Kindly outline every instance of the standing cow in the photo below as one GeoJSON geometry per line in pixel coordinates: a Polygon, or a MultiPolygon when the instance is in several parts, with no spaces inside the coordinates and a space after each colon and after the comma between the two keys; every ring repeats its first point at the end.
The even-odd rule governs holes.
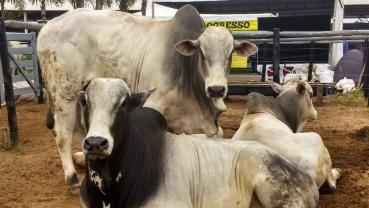
{"type": "Polygon", "coordinates": [[[86,90],[79,93],[81,109],[81,114],[88,115],[82,121],[87,127],[87,134],[82,144],[83,150],[86,156],[86,175],[81,188],[81,201],[85,208],[101,208],[108,207],[112,208],[135,207],[160,208],[226,208],[271,207],[310,208],[318,207],[318,190],[311,177],[263,145],[256,142],[233,141],[220,139],[216,140],[210,140],[197,138],[191,135],[174,135],[166,132],[166,121],[161,113],[151,108],[137,108],[149,94],[145,93],[132,93],[125,83],[121,79],[98,78],[91,81],[86,90]]]}
{"type": "Polygon", "coordinates": [[[273,89],[280,94],[275,98],[270,98],[257,93],[250,94],[247,98],[247,107],[242,121],[240,127],[233,137],[234,140],[251,141],[256,141],[267,146],[286,158],[296,164],[308,173],[314,179],[317,186],[320,187],[325,183],[329,186],[329,191],[333,191],[336,187],[336,181],[340,176],[340,170],[336,168],[332,168],[332,163],[329,153],[324,144],[321,137],[316,132],[296,133],[301,131],[305,123],[310,119],[316,119],[317,113],[313,106],[311,98],[313,92],[311,86],[307,83],[303,81],[293,81],[281,86],[275,83],[272,84],[273,89]]]}
{"type": "Polygon", "coordinates": [[[71,147],[72,137],[77,131],[80,117],[77,102],[77,93],[85,87],[88,82],[97,77],[115,77],[125,80],[133,92],[150,89],[157,89],[147,101],[145,106],[151,107],[162,113],[167,121],[169,130],[178,134],[206,133],[210,137],[218,132],[217,116],[226,109],[223,99],[227,92],[227,74],[230,68],[231,54],[235,50],[239,55],[248,56],[256,51],[256,46],[248,42],[238,42],[234,40],[230,32],[223,28],[211,27],[204,30],[204,23],[196,10],[191,6],[187,5],[179,9],[173,20],[163,21],[157,21],[147,18],[115,11],[92,11],[84,9],[73,10],[50,21],[41,30],[38,37],[38,55],[45,87],[48,95],[50,113],[48,117],[48,127],[53,128],[67,183],[74,189],[79,186],[72,158],[71,147]]]}

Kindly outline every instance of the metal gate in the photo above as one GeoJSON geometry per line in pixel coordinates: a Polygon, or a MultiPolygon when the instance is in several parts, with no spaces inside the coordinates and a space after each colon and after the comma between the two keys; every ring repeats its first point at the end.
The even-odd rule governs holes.
{"type": "MultiPolygon", "coordinates": [[[[25,86],[22,86],[14,88],[14,95],[18,95],[31,93],[35,93],[35,96],[38,97],[41,95],[41,90],[42,90],[39,78],[39,70],[37,58],[36,41],[36,33],[32,32],[33,33],[6,33],[7,39],[9,41],[17,41],[21,42],[23,47],[8,47],[10,62],[10,68],[17,72],[13,77],[13,87],[17,85],[17,83],[24,82],[29,83],[25,86]],[[15,55],[21,55],[25,57],[25,60],[16,60],[15,55]]],[[[0,91],[1,95],[0,98],[1,103],[3,103],[5,99],[4,86],[4,82],[2,70],[2,66],[0,64],[0,71],[1,69],[0,78],[0,91]]]]}

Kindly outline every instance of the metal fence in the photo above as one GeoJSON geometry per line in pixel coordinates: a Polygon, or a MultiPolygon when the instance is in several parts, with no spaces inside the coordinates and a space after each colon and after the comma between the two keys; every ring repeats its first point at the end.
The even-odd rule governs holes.
{"type": "MultiPolygon", "coordinates": [[[[35,93],[36,98],[37,97],[41,96],[41,88],[38,63],[37,59],[36,38],[36,33],[32,32],[33,33],[6,33],[7,41],[18,41],[22,43],[22,45],[27,47],[13,47],[9,46],[8,48],[10,59],[10,67],[16,71],[12,78],[13,82],[13,86],[17,86],[17,83],[21,82],[25,82],[29,83],[25,86],[24,84],[14,88],[14,95],[18,95],[30,93],[35,93]],[[15,55],[21,55],[26,58],[23,60],[16,60],[15,55]]],[[[0,67],[0,94],[1,92],[0,101],[4,102],[5,98],[4,85],[4,79],[1,64],[0,67]]]]}

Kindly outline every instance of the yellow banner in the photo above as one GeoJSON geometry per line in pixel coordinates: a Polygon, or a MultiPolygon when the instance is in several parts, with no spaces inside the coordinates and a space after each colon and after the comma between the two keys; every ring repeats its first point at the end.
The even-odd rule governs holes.
{"type": "MultiPolygon", "coordinates": [[[[219,26],[224,27],[230,30],[231,31],[245,31],[258,30],[258,24],[257,20],[251,20],[247,21],[206,21],[206,27],[213,26],[219,26]]],[[[240,56],[235,53],[232,54],[232,59],[231,68],[237,68],[242,69],[247,68],[248,59],[245,57],[240,56]]]]}
{"type": "Polygon", "coordinates": [[[258,24],[257,20],[251,20],[249,21],[206,21],[206,27],[213,26],[221,26],[226,28],[232,31],[245,31],[258,30],[258,24]]]}

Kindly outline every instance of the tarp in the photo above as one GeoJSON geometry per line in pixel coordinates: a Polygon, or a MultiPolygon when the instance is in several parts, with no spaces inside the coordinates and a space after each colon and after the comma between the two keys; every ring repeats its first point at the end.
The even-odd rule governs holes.
{"type": "Polygon", "coordinates": [[[345,77],[348,79],[353,79],[356,85],[357,84],[358,84],[363,66],[363,53],[359,50],[350,50],[343,56],[334,68],[334,82],[337,82],[345,77]]]}

